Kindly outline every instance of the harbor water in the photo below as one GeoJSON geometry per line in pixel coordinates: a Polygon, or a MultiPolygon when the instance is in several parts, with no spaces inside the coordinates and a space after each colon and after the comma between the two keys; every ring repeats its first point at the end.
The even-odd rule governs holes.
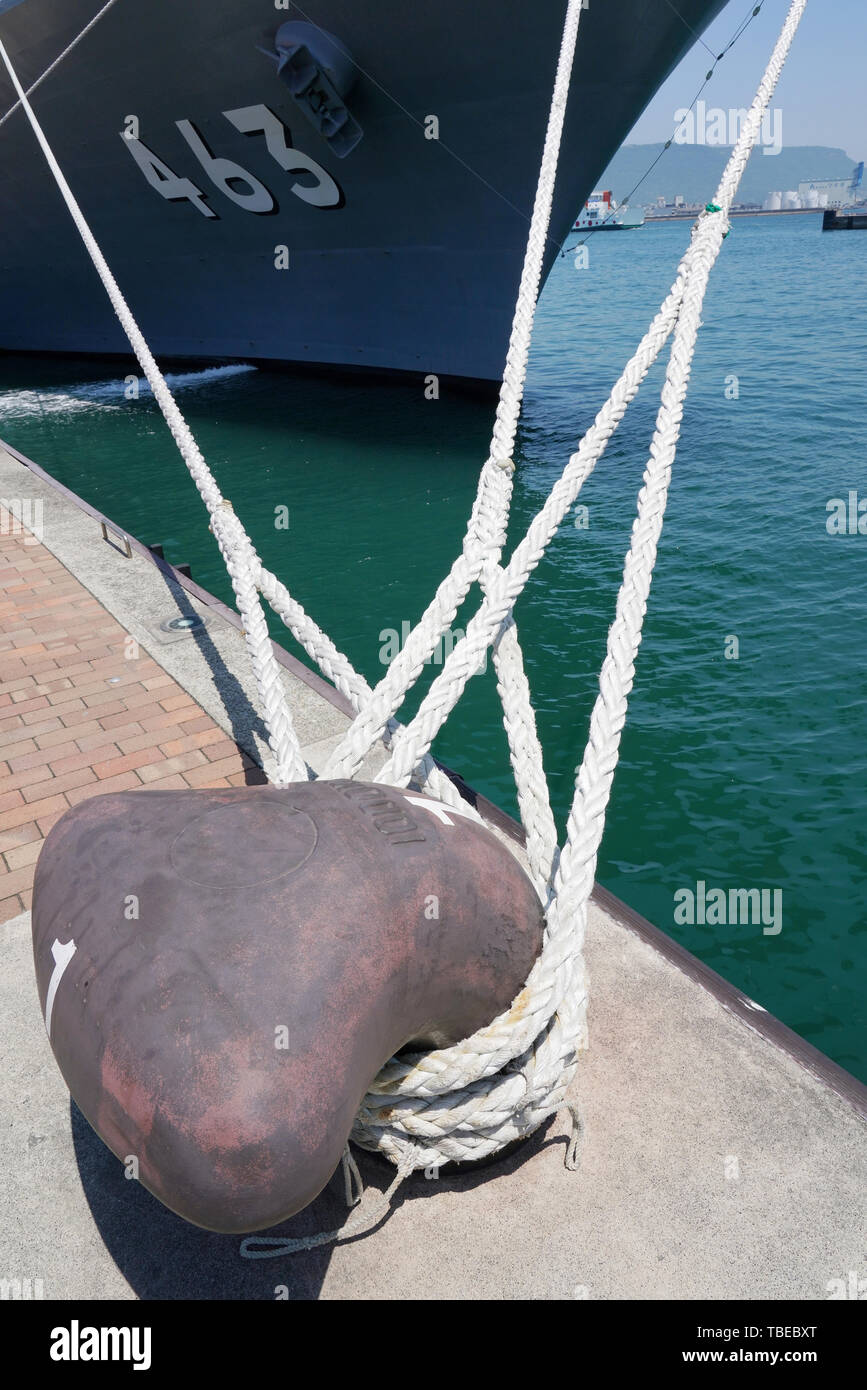
{"type": "MultiPolygon", "coordinates": [[[[867,238],[822,236],[820,216],[736,219],[710,285],[623,745],[597,873],[599,881],[846,1068],[866,1080],[864,935],[867,930],[867,533],[867,470],[865,460],[867,326],[859,309],[867,238]]],[[[239,364],[233,368],[178,370],[170,379],[206,457],[268,564],[373,684],[456,556],[490,434],[493,404],[451,390],[382,381],[322,379],[239,364]]],[[[137,390],[133,365],[68,359],[0,357],[0,436],[146,543],[160,542],[172,563],[189,562],[196,581],[231,603],[231,590],[199,499],[147,389],[137,390]]],[[[658,363],[563,526],[516,608],[558,825],[562,831],[585,738],[664,371],[658,363]]],[[[689,237],[688,222],[589,236],[584,256],[558,259],[540,303],[518,444],[510,545],[519,538],[599,407],[664,295],[689,237]]],[[[469,686],[434,747],[440,757],[507,810],[516,808],[491,664],[469,686]]],[[[455,620],[456,636],[474,610],[469,602],[455,620]]],[[[148,305],[132,304],[146,330],[148,305]]],[[[275,620],[271,632],[296,651],[275,620]]]]}

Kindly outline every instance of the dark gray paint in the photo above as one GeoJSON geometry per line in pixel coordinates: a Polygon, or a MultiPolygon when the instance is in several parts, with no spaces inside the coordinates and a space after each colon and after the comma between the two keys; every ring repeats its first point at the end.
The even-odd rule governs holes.
{"type": "MultiPolygon", "coordinates": [[[[347,101],[365,136],[349,157],[339,160],[301,114],[260,45],[264,33],[293,16],[265,0],[121,0],[37,92],[33,105],[151,346],[162,356],[268,359],[395,369],[489,379],[501,376],[535,188],[565,8],[564,0],[442,0],[428,6],[397,0],[310,0],[304,10],[348,47],[362,71],[347,101]],[[234,131],[221,111],[265,102],[290,126],[293,142],[319,162],[344,189],[345,207],[323,211],[299,201],[260,140],[234,131]],[[213,188],[174,124],[191,119],[217,154],[235,160],[263,180],[279,201],[279,213],[261,217],[239,208],[213,188]],[[181,176],[193,178],[220,219],[208,221],[187,202],[169,203],[150,187],[118,135],[127,114],[139,116],[141,139],[181,176]],[[425,140],[421,122],[428,113],[439,117],[441,141],[425,140]],[[291,270],[274,270],[274,246],[289,246],[291,270]]],[[[111,353],[125,350],[124,340],[21,111],[0,132],[0,349],[111,353]]],[[[581,204],[645,105],[724,0],[604,0],[583,14],[546,264],[546,273],[581,204]]],[[[99,8],[98,0],[29,0],[4,17],[0,30],[25,84],[39,75],[99,8]]],[[[11,105],[13,93],[4,73],[0,86],[0,109],[11,105]]]]}

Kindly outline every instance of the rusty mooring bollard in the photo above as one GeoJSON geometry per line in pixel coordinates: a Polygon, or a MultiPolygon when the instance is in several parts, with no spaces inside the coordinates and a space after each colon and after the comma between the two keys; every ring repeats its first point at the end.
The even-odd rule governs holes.
{"type": "Polygon", "coordinates": [[[121,1160],[135,1158],[142,1183],[171,1209],[197,1225],[221,1232],[248,1232],[272,1226],[306,1206],[322,1190],[339,1161],[359,1103],[379,1068],[407,1042],[446,1046],[493,1020],[518,994],[541,947],[543,912],[535,891],[516,860],[489,830],[431,798],[379,785],[319,781],[289,787],[119,793],[88,800],[71,810],[53,828],[38,860],[33,901],[34,954],[40,999],[52,1047],[70,1091],[94,1129],[121,1160]]]}

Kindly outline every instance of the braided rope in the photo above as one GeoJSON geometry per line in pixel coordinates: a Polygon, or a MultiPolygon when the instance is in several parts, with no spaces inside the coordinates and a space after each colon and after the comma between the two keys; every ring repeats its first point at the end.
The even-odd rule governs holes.
{"type": "MultiPolygon", "coordinates": [[[[108,0],[103,6],[32,84],[27,89],[26,94],[28,98],[61,65],[66,58],[82,41],[117,2],[117,0],[108,0]]],[[[19,99],[0,118],[1,128],[19,108],[22,104],[19,99]]]]}
{"type": "MultiPolygon", "coordinates": [[[[501,571],[498,561],[506,535],[512,490],[513,454],[551,215],[559,156],[583,0],[569,0],[556,72],[530,227],[488,458],[480,476],[478,490],[459,557],[362,712],[352,724],[324,770],[327,777],[353,777],[373,744],[381,737],[387,716],[395,713],[476,580],[486,594],[501,571]]],[[[542,894],[549,878],[558,845],[531,700],[516,628],[512,621],[505,623],[493,656],[527,849],[531,877],[542,894]]]]}
{"type": "MultiPolygon", "coordinates": [[[[254,1240],[280,1249],[245,1251],[251,1258],[315,1245],[369,1228],[410,1171],[452,1160],[478,1159],[533,1131],[564,1104],[586,1039],[586,982],[582,951],[588,904],[632,685],[707,282],[728,230],[728,211],[808,0],[793,1],[714,200],[698,218],[671,288],[638,348],[506,565],[500,563],[512,493],[511,463],[582,0],[569,0],[528,246],[492,440],[460,555],[384,677],[373,691],[274,575],[265,570],[243,528],[213,479],[66,183],[1,44],[1,55],[64,197],[206,506],[235,591],[268,727],[274,765],[268,776],[279,785],[306,775],[259,600],[260,592],[358,713],[326,767],[325,776],[353,776],[376,741],[385,738],[392,754],[376,780],[404,787],[413,777],[447,799],[458,795],[429,758],[430,743],[492,646],[534,882],[548,905],[542,951],[518,999],[490,1025],[453,1047],[391,1061],[370,1086],[352,1131],[354,1141],[387,1154],[398,1173],[383,1199],[339,1231],[294,1242],[254,1240]],[[558,527],[599,459],[653,363],[671,336],[669,360],[584,753],[576,781],[564,848],[559,855],[533,714],[512,608],[558,527]],[[409,724],[399,725],[395,713],[475,581],[483,600],[409,724]]],[[[573,1135],[566,1161],[574,1166],[580,1122],[573,1107],[573,1135]]]]}
{"type": "MultiPolygon", "coordinates": [[[[294,598],[283,583],[260,563],[252,577],[263,596],[324,674],[358,711],[371,698],[372,692],[366,680],[355,670],[350,662],[294,598]]],[[[421,756],[413,774],[413,780],[421,787],[426,787],[441,800],[468,813],[481,822],[479,814],[463,800],[452,782],[436,765],[432,757],[427,753],[421,756]]],[[[396,719],[391,717],[386,720],[383,736],[388,746],[400,726],[396,719]]]]}
{"type": "MultiPolygon", "coordinates": [[[[643,623],[708,277],[728,231],[728,211],[807,2],[794,0],[712,204],[698,219],[673,287],[640,346],[496,585],[499,609],[490,594],[428,692],[414,720],[397,736],[392,757],[378,779],[400,785],[406,769],[423,751],[453,705],[550,538],[599,456],[672,328],[674,337],[648,462],[590,728],[569,817],[566,842],[554,876],[544,947],[518,1000],[491,1025],[452,1048],[390,1063],[373,1085],[358,1119],[366,1131],[358,1139],[383,1147],[386,1130],[397,1154],[411,1138],[467,1125],[504,1143],[496,1116],[505,1096],[496,1075],[506,1066],[550,1093],[546,1113],[553,1113],[564,1075],[571,1073],[585,1032],[582,950],[588,904],[643,623]],[[475,1104],[467,1114],[467,1091],[475,1104]],[[531,1069],[523,1049],[533,1052],[531,1069]]],[[[480,1156],[462,1133],[467,1157],[480,1156]]],[[[515,1076],[504,1073],[511,1098],[515,1076]]]]}

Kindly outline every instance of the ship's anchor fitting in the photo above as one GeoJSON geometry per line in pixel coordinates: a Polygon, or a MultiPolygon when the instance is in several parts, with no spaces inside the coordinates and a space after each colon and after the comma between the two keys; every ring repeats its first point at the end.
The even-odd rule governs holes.
{"type": "Polygon", "coordinates": [[[358,70],[350,54],[335,37],[315,25],[299,21],[289,21],[280,26],[274,40],[279,73],[300,109],[338,157],[345,158],[362,139],[363,131],[343,101],[355,84],[358,70]]]}

